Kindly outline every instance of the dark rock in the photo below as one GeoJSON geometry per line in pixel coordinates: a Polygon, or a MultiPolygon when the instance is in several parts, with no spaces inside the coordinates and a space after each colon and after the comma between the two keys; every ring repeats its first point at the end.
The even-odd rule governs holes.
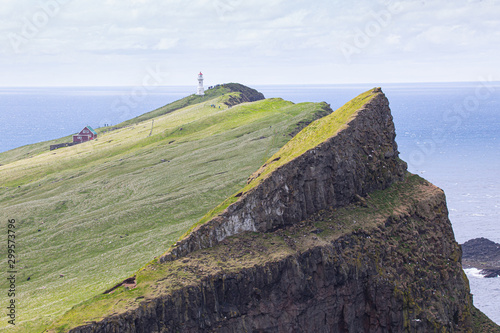
{"type": "Polygon", "coordinates": [[[104,294],[108,294],[111,293],[118,288],[122,286],[135,286],[136,284],[136,277],[135,275],[132,277],[130,277],[121,282],[120,283],[105,291],[104,294]]]}
{"type": "Polygon", "coordinates": [[[463,258],[463,266],[466,268],[474,267],[480,269],[482,274],[486,277],[492,278],[500,276],[500,244],[494,242],[485,238],[479,238],[473,239],[462,244],[463,258]]]}
{"type": "Polygon", "coordinates": [[[498,269],[483,269],[481,272],[481,274],[484,274],[484,277],[487,278],[491,278],[500,277],[500,268],[496,268],[498,269]]]}
{"type": "Polygon", "coordinates": [[[494,242],[485,238],[477,238],[468,241],[462,244],[463,258],[466,259],[481,261],[500,261],[500,244],[494,242]]]}

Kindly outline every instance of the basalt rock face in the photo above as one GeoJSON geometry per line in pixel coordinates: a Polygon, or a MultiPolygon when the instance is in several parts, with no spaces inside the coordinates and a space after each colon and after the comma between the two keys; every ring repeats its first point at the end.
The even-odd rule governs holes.
{"type": "Polygon", "coordinates": [[[399,154],[395,140],[396,135],[388,100],[380,89],[374,89],[375,96],[358,111],[356,115],[348,122],[346,127],[333,136],[274,171],[257,186],[241,196],[238,201],[228,207],[225,211],[208,222],[198,227],[187,237],[181,241],[168,253],[162,257],[162,261],[173,260],[198,249],[210,247],[229,236],[246,231],[268,232],[303,220],[315,213],[329,207],[341,207],[350,203],[372,191],[385,188],[394,182],[402,179],[406,171],[406,163],[398,158],[399,154]]]}
{"type": "Polygon", "coordinates": [[[369,216],[355,212],[360,209],[357,203],[342,209],[334,209],[315,214],[303,223],[270,233],[247,234],[247,237],[226,240],[213,248],[188,254],[183,260],[182,272],[200,274],[197,283],[182,287],[170,293],[144,301],[140,306],[125,313],[74,329],[73,333],[184,332],[220,332],[224,333],[249,332],[435,332],[499,332],[498,327],[488,321],[488,326],[474,319],[478,312],[473,306],[468,284],[460,263],[461,251],[454,239],[443,192],[425,181],[409,176],[413,181],[406,181],[406,188],[394,188],[386,194],[395,198],[390,203],[398,211],[390,214],[383,212],[383,203],[375,203],[368,199],[366,208],[361,208],[362,212],[377,211],[369,216]],[[260,259],[267,258],[260,263],[245,265],[236,270],[227,268],[231,265],[260,259]],[[201,273],[199,264],[205,258],[201,272],[212,266],[218,267],[210,273],[201,273]],[[274,253],[284,253],[273,260],[274,253]]]}

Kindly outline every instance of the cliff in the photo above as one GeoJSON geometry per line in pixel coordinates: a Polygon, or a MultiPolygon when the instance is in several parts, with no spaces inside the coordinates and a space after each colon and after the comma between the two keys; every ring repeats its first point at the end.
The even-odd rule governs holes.
{"type": "MultiPolygon", "coordinates": [[[[415,176],[409,176],[404,183],[399,183],[388,190],[375,193],[365,202],[365,208],[355,204],[338,210],[333,209],[317,214],[295,227],[289,227],[269,234],[251,233],[227,240],[203,253],[197,252],[190,254],[183,260],[182,269],[165,271],[165,279],[158,288],[165,291],[164,295],[147,300],[138,308],[74,330],[72,332],[289,332],[445,332],[473,331],[471,296],[460,265],[460,248],[453,240],[453,234],[447,215],[445,199],[442,191],[415,176]],[[391,206],[398,208],[397,212],[389,213],[391,206]],[[181,281],[184,285],[171,288],[181,281]]],[[[153,265],[146,270],[164,270],[160,265],[153,265]]]]}
{"type": "Polygon", "coordinates": [[[462,270],[460,248],[454,239],[443,192],[419,177],[406,173],[406,164],[398,158],[394,127],[387,99],[379,88],[361,95],[340,109],[305,128],[249,178],[247,186],[210,213],[169,251],[108,292],[76,307],[53,325],[54,331],[89,332],[419,332],[463,332],[498,331],[498,327],[473,307],[467,279],[462,270]]]}
{"type": "Polygon", "coordinates": [[[248,186],[234,196],[239,199],[209,221],[198,226],[185,238],[176,244],[160,261],[172,260],[195,250],[212,246],[229,236],[245,231],[254,231],[265,232],[301,221],[316,212],[326,208],[344,206],[357,198],[377,189],[382,189],[403,178],[406,164],[398,158],[397,146],[395,140],[395,130],[387,99],[380,89],[375,89],[358,97],[336,112],[317,121],[299,133],[248,180],[248,186]]]}

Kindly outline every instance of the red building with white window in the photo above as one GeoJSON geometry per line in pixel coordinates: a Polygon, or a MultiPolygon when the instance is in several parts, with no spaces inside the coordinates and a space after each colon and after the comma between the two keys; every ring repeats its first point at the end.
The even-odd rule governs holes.
{"type": "Polygon", "coordinates": [[[93,130],[90,126],[86,126],[81,132],[75,135],[73,135],[73,143],[80,143],[92,140],[96,138],[97,138],[97,134],[94,129],[93,130]]]}

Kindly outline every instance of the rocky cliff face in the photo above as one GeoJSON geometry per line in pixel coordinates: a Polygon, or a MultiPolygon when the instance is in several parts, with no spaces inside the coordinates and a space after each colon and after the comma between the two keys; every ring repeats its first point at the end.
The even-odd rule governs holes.
{"type": "MultiPolygon", "coordinates": [[[[101,332],[370,332],[498,332],[498,328],[473,307],[467,280],[462,270],[460,261],[461,253],[459,246],[454,240],[443,191],[416,176],[408,175],[407,179],[383,191],[374,192],[364,201],[341,208],[325,210],[298,224],[268,233],[248,233],[226,239],[215,247],[186,255],[178,266],[172,266],[164,272],[162,280],[155,283],[158,294],[145,300],[133,309],[72,330],[76,333],[101,332]]],[[[153,271],[165,269],[166,263],[153,265],[147,269],[153,271]]]]}
{"type": "MultiPolygon", "coordinates": [[[[210,247],[227,237],[246,231],[256,231],[265,232],[296,223],[323,209],[344,206],[359,197],[377,189],[383,189],[396,181],[402,180],[407,164],[398,158],[395,130],[387,99],[380,89],[374,89],[373,93],[359,109],[354,117],[347,122],[346,126],[333,136],[315,146],[278,168],[256,186],[245,193],[238,193],[239,200],[209,222],[200,226],[162,257],[161,262],[172,260],[198,249],[210,247]]],[[[258,172],[248,182],[257,182],[258,172]]],[[[334,121],[335,113],[329,116],[334,121]]]]}
{"type": "MultiPolygon", "coordinates": [[[[87,323],[71,330],[76,333],[99,332],[387,332],[499,332],[498,328],[473,307],[467,279],[462,270],[460,246],[455,242],[443,192],[417,176],[406,173],[406,165],[398,157],[393,124],[387,100],[380,90],[374,90],[343,127],[335,134],[266,174],[272,160],[249,180],[249,184],[224,211],[197,228],[161,259],[151,263],[137,273],[131,291],[125,285],[69,312],[68,319],[87,312],[87,323]]],[[[61,323],[54,330],[68,328],[61,323]]]]}

